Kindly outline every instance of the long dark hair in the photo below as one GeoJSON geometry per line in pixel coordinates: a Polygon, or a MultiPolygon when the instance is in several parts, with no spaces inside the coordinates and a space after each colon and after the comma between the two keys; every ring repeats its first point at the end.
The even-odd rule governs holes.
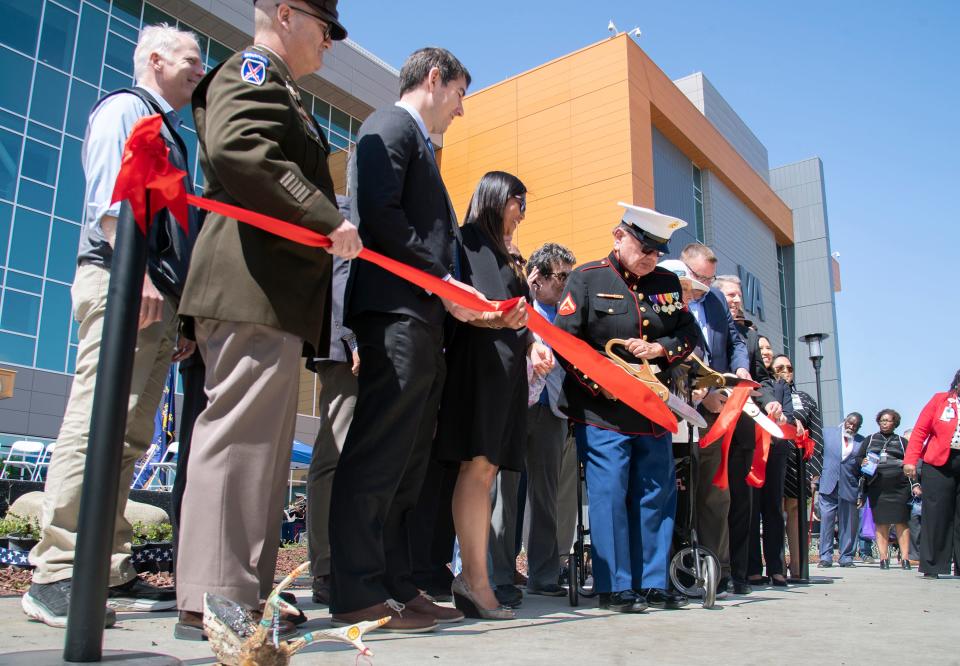
{"type": "Polygon", "coordinates": [[[960,369],[955,374],[949,389],[949,392],[956,395],[960,389],[960,369]]]}
{"type": "Polygon", "coordinates": [[[502,171],[492,171],[485,174],[479,182],[471,198],[464,224],[477,224],[488,236],[503,259],[514,262],[509,249],[504,240],[504,226],[503,213],[510,198],[526,194],[526,187],[516,176],[502,171]]]}

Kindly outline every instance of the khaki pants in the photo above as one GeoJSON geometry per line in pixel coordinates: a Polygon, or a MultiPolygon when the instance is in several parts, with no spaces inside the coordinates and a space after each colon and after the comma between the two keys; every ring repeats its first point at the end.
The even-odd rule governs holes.
{"type": "Polygon", "coordinates": [[[201,613],[205,591],[221,595],[253,610],[272,591],[295,425],[302,343],[299,337],[264,325],[196,319],[197,344],[206,364],[205,389],[209,402],[195,423],[187,469],[188,479],[183,498],[176,578],[179,609],[201,613]]]}
{"type": "MultiPolygon", "coordinates": [[[[38,583],[49,583],[72,578],[79,508],[102,335],[110,273],[101,267],[89,264],[78,267],[72,290],[73,314],[79,325],[79,341],[75,375],[55,450],[47,474],[41,518],[41,538],[30,554],[30,562],[36,567],[32,579],[38,583]]],[[[163,320],[138,332],[129,402],[110,571],[110,586],[119,585],[135,577],[136,573],[130,562],[132,527],[123,517],[135,464],[148,448],[154,432],[154,420],[168,372],[177,329],[175,307],[167,300],[164,305],[163,320]]]]}
{"type": "Polygon", "coordinates": [[[313,447],[307,481],[308,506],[306,516],[308,535],[308,555],[311,562],[311,576],[329,576],[330,570],[329,516],[334,473],[352,420],[358,392],[358,381],[352,370],[352,363],[332,361],[318,362],[317,371],[320,388],[318,399],[318,412],[321,418],[320,427],[313,447]]]}

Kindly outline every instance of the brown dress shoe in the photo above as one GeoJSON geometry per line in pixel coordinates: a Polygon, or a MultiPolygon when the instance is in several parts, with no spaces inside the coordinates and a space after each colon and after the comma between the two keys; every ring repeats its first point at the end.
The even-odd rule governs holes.
{"type": "Polygon", "coordinates": [[[405,603],[406,608],[414,612],[434,618],[439,623],[454,623],[462,621],[465,617],[463,613],[457,609],[438,605],[421,593],[413,599],[405,603]]]}
{"type": "Polygon", "coordinates": [[[409,610],[405,606],[389,598],[387,601],[367,608],[346,613],[334,613],[330,623],[335,627],[349,626],[362,621],[374,621],[384,617],[392,617],[389,621],[379,628],[384,631],[396,633],[420,633],[434,631],[438,623],[433,617],[409,610]]]}

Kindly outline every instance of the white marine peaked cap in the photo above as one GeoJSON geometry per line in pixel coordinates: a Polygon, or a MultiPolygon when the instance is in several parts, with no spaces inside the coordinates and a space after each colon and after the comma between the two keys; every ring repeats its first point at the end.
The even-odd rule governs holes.
{"type": "Polygon", "coordinates": [[[637,239],[666,253],[668,240],[676,230],[686,227],[687,223],[681,219],[660,213],[654,210],[622,202],[617,204],[625,209],[621,221],[629,227],[637,239]]]}

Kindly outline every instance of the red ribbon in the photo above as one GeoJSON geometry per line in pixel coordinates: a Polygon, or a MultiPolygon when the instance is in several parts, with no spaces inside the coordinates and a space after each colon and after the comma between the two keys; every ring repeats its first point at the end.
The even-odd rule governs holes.
{"type": "Polygon", "coordinates": [[[809,430],[804,430],[802,435],[798,435],[798,430],[795,425],[784,424],[780,426],[784,433],[784,439],[793,440],[796,446],[804,452],[803,459],[808,460],[813,456],[815,443],[809,435],[809,430]]]}
{"type": "Polygon", "coordinates": [[[766,466],[772,441],[772,435],[755,423],[755,447],[751,467],[746,479],[747,484],[755,488],[761,488],[765,483],[765,478],[766,466]]]}
{"type": "MultiPolygon", "coordinates": [[[[151,196],[151,211],[156,203],[169,207],[178,220],[186,220],[187,203],[251,225],[272,234],[303,245],[317,247],[330,247],[331,242],[328,237],[301,226],[239,207],[186,193],[182,183],[183,173],[173,168],[167,160],[168,149],[159,133],[161,118],[158,114],[137,121],[126,144],[122,163],[113,199],[128,198],[135,211],[145,212],[144,192],[147,188],[159,193],[161,197],[151,196]]],[[[555,351],[577,367],[621,401],[662,427],[674,433],[678,430],[677,420],[663,401],[648,387],[599,354],[585,342],[554,326],[530,307],[526,326],[536,333],[555,351]]],[[[519,297],[505,301],[485,301],[474,294],[448,282],[366,248],[359,253],[359,258],[370,262],[436,295],[476,311],[507,311],[517,304],[519,297]]],[[[145,225],[138,216],[138,224],[145,230],[145,225]]]]}
{"type": "Polygon", "coordinates": [[[169,149],[161,135],[163,121],[159,113],[138,120],[126,142],[119,171],[112,196],[111,204],[126,199],[130,201],[136,221],[144,235],[156,212],[167,207],[186,233],[188,230],[188,211],[183,182],[186,172],[173,167],[168,160],[169,149]],[[148,212],[147,208],[147,191],[150,191],[148,212]]]}
{"type": "Polygon", "coordinates": [[[742,384],[733,388],[732,392],[714,423],[700,442],[700,447],[705,448],[709,446],[722,436],[722,451],[720,464],[713,480],[713,484],[719,488],[724,489],[728,488],[728,453],[737,422],[744,406],[753,391],[754,386],[749,384],[742,384]]]}

